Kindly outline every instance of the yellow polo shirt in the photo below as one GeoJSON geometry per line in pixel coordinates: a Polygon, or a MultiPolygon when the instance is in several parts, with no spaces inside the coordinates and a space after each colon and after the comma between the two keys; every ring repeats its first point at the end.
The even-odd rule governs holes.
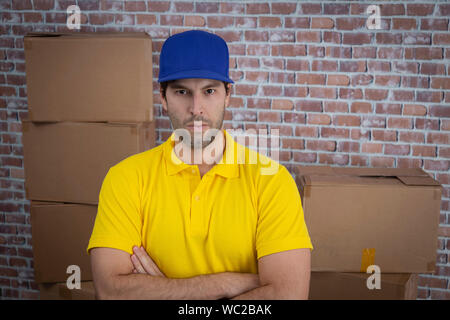
{"type": "Polygon", "coordinates": [[[163,273],[170,278],[184,278],[204,274],[223,272],[244,272],[257,273],[257,259],[268,254],[299,248],[313,248],[305,223],[299,192],[292,177],[285,167],[277,162],[235,142],[232,136],[224,129],[226,144],[222,160],[201,178],[197,165],[189,165],[183,162],[175,163],[171,157],[174,147],[173,134],[167,141],[155,148],[130,156],[109,169],[101,187],[97,215],[87,251],[95,247],[107,247],[119,249],[132,254],[132,247],[142,245],[163,273]]]}

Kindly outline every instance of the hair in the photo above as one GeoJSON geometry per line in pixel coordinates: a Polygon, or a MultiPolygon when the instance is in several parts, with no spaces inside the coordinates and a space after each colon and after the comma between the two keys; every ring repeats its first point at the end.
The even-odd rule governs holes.
{"type": "MultiPolygon", "coordinates": [[[[168,80],[170,81],[162,82],[161,81],[160,86],[163,98],[166,99],[166,91],[169,84],[177,80],[168,80]]],[[[224,81],[221,82],[224,84],[224,85],[227,96],[229,92],[228,82],[224,81]]]]}

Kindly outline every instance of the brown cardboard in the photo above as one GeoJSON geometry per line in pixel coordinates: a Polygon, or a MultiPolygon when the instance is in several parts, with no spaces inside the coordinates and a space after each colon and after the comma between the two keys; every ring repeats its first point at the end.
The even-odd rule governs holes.
{"type": "Polygon", "coordinates": [[[36,123],[24,119],[22,123],[24,152],[25,188],[28,200],[35,200],[89,204],[98,204],[98,197],[102,182],[109,168],[131,155],[145,151],[155,146],[155,131],[154,122],[134,123],[80,123],[76,122],[36,123]]]}
{"type": "Polygon", "coordinates": [[[405,273],[401,274],[379,274],[380,278],[380,289],[368,289],[367,284],[367,279],[372,275],[365,273],[349,273],[327,272],[312,272],[311,276],[309,298],[311,300],[415,300],[417,296],[418,275],[405,273]]]}
{"type": "Polygon", "coordinates": [[[26,35],[24,39],[28,104],[28,112],[31,121],[89,121],[144,122],[153,120],[152,41],[148,34],[141,32],[137,33],[117,32],[93,33],[84,32],[64,33],[33,32],[26,35]]]}
{"type": "Polygon", "coordinates": [[[83,281],[79,284],[81,285],[81,289],[68,289],[66,283],[43,283],[39,284],[40,296],[40,300],[95,300],[96,298],[95,294],[95,289],[92,281],[83,281]]]}
{"type": "Polygon", "coordinates": [[[73,272],[67,273],[68,266],[75,265],[80,268],[80,273],[81,281],[92,280],[90,259],[86,251],[94,224],[97,211],[97,206],[91,205],[69,204],[31,201],[30,213],[31,215],[32,237],[32,243],[34,259],[35,282],[40,283],[45,283],[66,282],[73,272]]]}
{"type": "Polygon", "coordinates": [[[300,191],[306,222],[314,248],[312,252],[312,271],[359,272],[363,272],[369,264],[379,265],[382,273],[426,273],[434,271],[437,254],[437,233],[439,222],[441,195],[441,186],[426,173],[420,169],[339,168],[325,167],[298,167],[296,181],[300,191]]]}

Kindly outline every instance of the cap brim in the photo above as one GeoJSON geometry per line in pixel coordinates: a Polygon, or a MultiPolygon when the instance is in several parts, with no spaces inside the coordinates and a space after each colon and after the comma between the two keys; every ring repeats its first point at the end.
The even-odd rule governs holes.
{"type": "Polygon", "coordinates": [[[234,83],[235,82],[228,77],[226,77],[221,74],[209,71],[210,70],[187,70],[160,77],[158,80],[159,83],[174,80],[183,79],[196,78],[207,79],[211,79],[228,82],[230,83],[234,83]]]}

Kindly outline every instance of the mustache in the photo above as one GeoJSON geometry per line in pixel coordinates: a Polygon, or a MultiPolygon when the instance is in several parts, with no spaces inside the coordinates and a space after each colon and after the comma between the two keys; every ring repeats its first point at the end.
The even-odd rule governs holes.
{"type": "Polygon", "coordinates": [[[202,121],[202,123],[207,123],[205,124],[210,125],[210,122],[206,119],[202,117],[195,117],[193,118],[192,118],[188,120],[183,124],[188,125],[193,125],[194,123],[194,122],[198,121],[202,121]]]}

